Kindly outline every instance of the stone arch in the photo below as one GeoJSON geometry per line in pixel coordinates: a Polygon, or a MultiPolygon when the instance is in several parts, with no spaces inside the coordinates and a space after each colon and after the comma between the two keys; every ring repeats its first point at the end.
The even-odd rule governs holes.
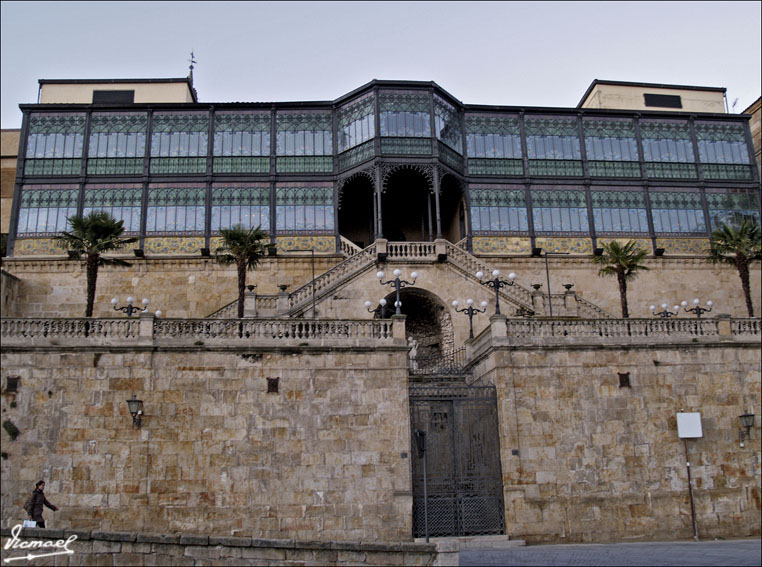
{"type": "MultiPolygon", "coordinates": [[[[442,299],[435,294],[427,290],[414,287],[410,287],[400,290],[401,311],[406,317],[406,337],[416,339],[418,345],[417,356],[422,358],[435,357],[454,350],[454,335],[453,322],[449,310],[442,299]]],[[[391,317],[395,311],[393,307],[396,299],[396,293],[392,291],[384,297],[387,301],[386,317],[391,317]]],[[[381,308],[376,310],[375,318],[381,317],[381,308]]]]}

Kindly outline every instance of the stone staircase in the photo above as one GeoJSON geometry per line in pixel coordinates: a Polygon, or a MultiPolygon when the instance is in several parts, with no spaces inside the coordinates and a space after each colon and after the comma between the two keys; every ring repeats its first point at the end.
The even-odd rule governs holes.
{"type": "MultiPolygon", "coordinates": [[[[391,263],[423,262],[428,263],[445,262],[472,282],[480,284],[476,274],[479,270],[488,276],[494,269],[488,263],[472,255],[463,248],[461,240],[457,245],[443,239],[432,242],[389,242],[385,240],[378,240],[362,250],[346,239],[341,238],[341,253],[348,257],[334,267],[306,283],[292,292],[275,295],[256,295],[252,313],[245,316],[286,317],[301,317],[312,308],[314,285],[314,301],[319,303],[369,270],[379,261],[391,263]]],[[[528,312],[541,316],[546,314],[547,295],[532,291],[515,282],[511,286],[500,288],[500,298],[517,310],[528,312]]],[[[555,313],[587,318],[612,318],[609,313],[571,292],[564,294],[553,294],[551,298],[555,313]],[[572,296],[574,301],[573,308],[568,307],[572,296]]],[[[207,318],[235,318],[237,313],[237,299],[210,314],[207,318]]]]}

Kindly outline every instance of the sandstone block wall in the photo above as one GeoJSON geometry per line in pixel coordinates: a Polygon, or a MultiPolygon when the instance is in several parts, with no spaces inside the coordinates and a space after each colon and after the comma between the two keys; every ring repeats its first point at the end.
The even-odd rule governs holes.
{"type": "Polygon", "coordinates": [[[677,435],[676,412],[700,412],[704,437],[688,441],[698,529],[701,538],[760,535],[760,483],[762,476],[762,452],[760,446],[760,345],[654,344],[639,347],[499,347],[478,367],[497,386],[507,526],[510,535],[537,542],[583,542],[691,538],[692,531],[684,445],[677,435]],[[742,449],[738,442],[739,416],[748,409],[758,415],[749,440],[742,449]],[[619,373],[629,373],[630,387],[620,387],[619,373]]]}
{"type": "Polygon", "coordinates": [[[55,348],[4,352],[2,362],[3,387],[2,416],[21,431],[13,442],[3,430],[2,491],[2,526],[11,527],[24,515],[21,507],[37,479],[46,478],[48,498],[62,510],[45,514],[52,527],[71,529],[201,533],[228,536],[314,540],[402,541],[411,539],[411,509],[409,443],[406,350],[392,348],[364,351],[294,348],[261,352],[231,349],[214,351],[200,346],[182,351],[55,348]],[[135,430],[125,402],[133,393],[144,402],[143,428],[135,430]],[[18,393],[6,392],[7,376],[20,377],[18,393]],[[278,378],[278,393],[268,393],[268,378],[278,378]]]}

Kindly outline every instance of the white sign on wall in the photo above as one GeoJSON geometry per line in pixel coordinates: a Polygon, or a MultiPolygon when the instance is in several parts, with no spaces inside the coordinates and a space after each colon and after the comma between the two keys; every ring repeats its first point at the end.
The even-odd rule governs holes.
{"type": "Polygon", "coordinates": [[[679,438],[700,438],[703,436],[702,431],[700,413],[696,412],[697,413],[677,413],[677,425],[679,438]]]}

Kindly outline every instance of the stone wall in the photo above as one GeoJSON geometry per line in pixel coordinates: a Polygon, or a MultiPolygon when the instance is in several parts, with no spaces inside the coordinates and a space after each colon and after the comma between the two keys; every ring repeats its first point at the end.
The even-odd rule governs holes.
{"type": "Polygon", "coordinates": [[[179,565],[183,566],[206,565],[252,566],[287,565],[398,565],[403,566],[458,565],[458,546],[456,542],[422,543],[406,542],[391,544],[343,541],[328,542],[298,541],[287,539],[272,540],[246,537],[218,537],[205,535],[90,531],[76,531],[56,529],[25,529],[15,534],[9,529],[2,529],[2,534],[11,544],[10,548],[2,550],[2,560],[23,557],[27,552],[34,555],[69,549],[73,554],[35,559],[35,565],[179,565]],[[11,546],[32,542],[50,543],[48,548],[17,548],[11,546]],[[57,548],[51,547],[57,542],[64,543],[71,538],[70,542],[57,548]]]}
{"type": "MultiPolygon", "coordinates": [[[[130,268],[102,267],[99,274],[94,315],[106,318],[114,314],[109,301],[114,295],[123,301],[129,295],[151,299],[151,310],[161,309],[164,317],[205,317],[237,298],[235,267],[220,266],[207,258],[133,260],[130,268]]],[[[715,302],[714,312],[747,317],[740,281],[734,267],[713,266],[698,258],[664,258],[648,259],[645,263],[651,269],[629,284],[628,297],[631,317],[651,317],[648,306],[665,302],[670,306],[697,297],[704,302],[709,299],[715,302]]],[[[379,266],[388,272],[399,266],[406,277],[413,269],[421,273],[414,289],[428,290],[438,298],[449,312],[454,331],[454,343],[457,348],[468,338],[468,318],[452,310],[451,303],[456,298],[463,306],[467,298],[489,301],[488,314],[494,313],[494,292],[454,268],[449,264],[388,264],[371,267],[342,289],[330,294],[318,303],[319,316],[333,318],[369,318],[362,303],[370,299],[374,304],[392,290],[378,285],[375,274],[379,266]]],[[[22,280],[14,316],[29,317],[80,317],[84,314],[86,281],[83,263],[61,260],[27,260],[5,259],[4,269],[22,280]]],[[[622,315],[616,278],[600,278],[588,257],[553,257],[549,259],[551,290],[554,294],[564,292],[563,284],[572,282],[578,295],[602,308],[615,317],[622,315]]],[[[266,258],[257,270],[248,273],[248,283],[258,285],[257,294],[276,294],[280,283],[289,285],[288,292],[310,282],[311,266],[308,258],[266,258]]],[[[548,292],[544,258],[490,258],[486,261],[506,274],[517,272],[516,281],[527,289],[534,283],[542,283],[541,293],[548,292]]],[[[760,303],[762,264],[756,261],[751,268],[751,287],[756,315],[762,311],[760,303]]],[[[316,261],[316,275],[325,272],[340,261],[340,257],[318,257],[316,261]]],[[[488,325],[487,316],[475,316],[474,330],[477,334],[488,325]]],[[[503,306],[503,313],[514,314],[511,306],[503,306]]]]}
{"type": "Polygon", "coordinates": [[[560,345],[517,344],[488,348],[476,372],[497,386],[500,421],[506,521],[510,535],[536,542],[588,542],[691,538],[692,530],[684,445],[677,435],[676,412],[700,412],[704,437],[688,441],[699,537],[704,538],[760,535],[760,489],[762,458],[759,415],[744,448],[738,445],[739,416],[747,410],[760,414],[760,343],[732,344],[687,340],[683,343],[663,337],[640,345],[560,345]],[[620,387],[619,373],[629,373],[630,387],[620,387]]]}
{"type": "Polygon", "coordinates": [[[183,348],[56,347],[18,348],[4,346],[2,416],[21,431],[13,442],[3,431],[2,526],[11,528],[23,514],[21,506],[39,478],[47,479],[46,496],[62,510],[46,514],[54,526],[68,529],[203,533],[214,535],[313,540],[402,541],[411,539],[411,509],[406,347],[360,348],[285,347],[268,349],[191,346],[183,348]],[[125,401],[134,394],[145,403],[141,429],[134,428],[125,401]],[[7,392],[7,378],[19,377],[18,393],[7,392]]]}

